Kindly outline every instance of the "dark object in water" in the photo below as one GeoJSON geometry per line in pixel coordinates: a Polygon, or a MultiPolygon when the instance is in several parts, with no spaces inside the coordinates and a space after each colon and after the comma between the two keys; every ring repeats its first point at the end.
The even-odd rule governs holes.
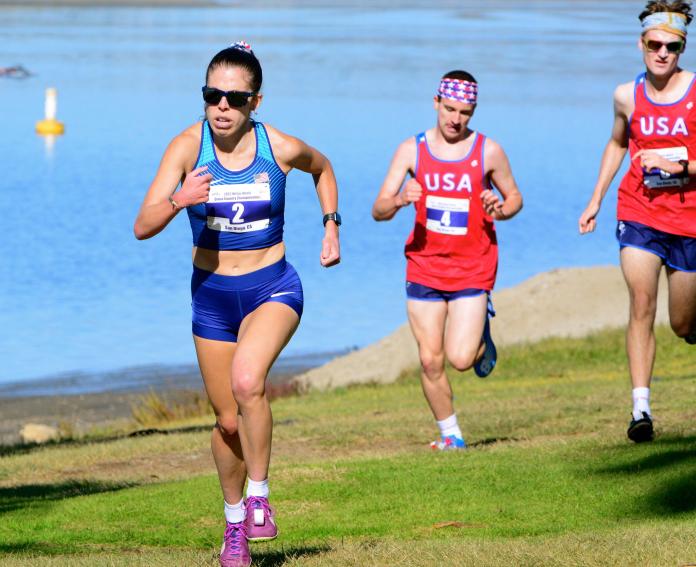
{"type": "Polygon", "coordinates": [[[0,77],[15,78],[26,78],[32,75],[27,69],[20,65],[8,67],[0,67],[0,77]]]}

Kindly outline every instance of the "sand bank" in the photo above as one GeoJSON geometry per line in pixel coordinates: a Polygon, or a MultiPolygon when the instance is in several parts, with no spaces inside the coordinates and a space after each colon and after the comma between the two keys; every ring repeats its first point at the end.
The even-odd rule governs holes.
{"type": "MultiPolygon", "coordinates": [[[[580,337],[601,329],[624,326],[628,318],[628,294],[620,269],[615,266],[559,269],[540,274],[514,287],[493,292],[493,301],[497,314],[492,323],[492,334],[496,344],[502,346],[536,341],[549,337],[580,337]]],[[[300,390],[327,389],[361,383],[388,383],[396,380],[402,372],[418,365],[417,347],[407,323],[393,333],[375,344],[337,358],[326,364],[297,376],[294,380],[300,390]]],[[[661,281],[656,324],[668,323],[666,283],[664,273],[661,281]]]]}

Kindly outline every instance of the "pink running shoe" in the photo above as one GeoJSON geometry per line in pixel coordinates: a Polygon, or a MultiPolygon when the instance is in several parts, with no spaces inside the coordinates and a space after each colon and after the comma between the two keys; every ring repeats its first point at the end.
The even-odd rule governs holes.
{"type": "Polygon", "coordinates": [[[247,532],[245,522],[233,523],[227,522],[225,531],[219,560],[221,567],[249,567],[252,563],[246,536],[247,532]]]}
{"type": "Polygon", "coordinates": [[[248,496],[245,503],[246,511],[246,517],[245,521],[248,540],[254,542],[271,540],[276,538],[278,533],[277,527],[274,520],[274,511],[270,506],[267,498],[263,497],[248,496]]]}

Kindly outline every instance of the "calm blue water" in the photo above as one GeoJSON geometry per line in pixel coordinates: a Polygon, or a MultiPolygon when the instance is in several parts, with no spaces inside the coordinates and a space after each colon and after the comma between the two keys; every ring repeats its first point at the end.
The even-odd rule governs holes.
{"type": "MultiPolygon", "coordinates": [[[[525,198],[526,208],[514,221],[499,224],[501,259],[498,287],[509,287],[541,271],[564,266],[616,263],[617,253],[613,238],[615,190],[607,199],[596,235],[579,238],[576,221],[590,194],[611,124],[613,87],[631,79],[642,69],[636,42],[641,2],[504,2],[435,4],[433,8],[375,8],[371,2],[299,8],[266,1],[258,8],[0,8],[0,66],[21,63],[37,75],[25,81],[0,80],[0,132],[2,224],[0,290],[0,383],[73,371],[102,372],[130,366],[191,364],[195,359],[190,336],[190,235],[185,215],[180,215],[162,235],[142,243],[132,237],[132,222],[169,139],[202,116],[200,89],[206,64],[218,49],[242,37],[253,45],[264,66],[265,98],[258,117],[317,146],[332,159],[339,179],[343,263],[327,271],[319,266],[321,216],[310,177],[294,171],[288,180],[286,240],[290,258],[303,278],[307,301],[302,326],[286,350],[292,356],[364,346],[386,335],[404,321],[402,246],[413,220],[411,211],[401,213],[393,222],[376,224],[369,211],[395,148],[404,139],[435,124],[431,97],[443,71],[465,67],[480,80],[480,103],[472,125],[503,144],[525,198]],[[43,112],[43,92],[48,85],[59,88],[58,115],[68,130],[50,151],[32,129],[43,112]]],[[[684,64],[693,68],[692,52],[685,53],[684,64]]]]}

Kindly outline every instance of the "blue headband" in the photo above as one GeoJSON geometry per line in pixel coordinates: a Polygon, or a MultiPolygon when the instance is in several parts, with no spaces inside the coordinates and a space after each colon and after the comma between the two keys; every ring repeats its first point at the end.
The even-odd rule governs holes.
{"type": "Polygon", "coordinates": [[[656,29],[675,34],[685,39],[687,34],[687,28],[686,17],[684,14],[673,12],[658,12],[645,17],[642,21],[642,25],[643,33],[653,29],[656,29]]]}

